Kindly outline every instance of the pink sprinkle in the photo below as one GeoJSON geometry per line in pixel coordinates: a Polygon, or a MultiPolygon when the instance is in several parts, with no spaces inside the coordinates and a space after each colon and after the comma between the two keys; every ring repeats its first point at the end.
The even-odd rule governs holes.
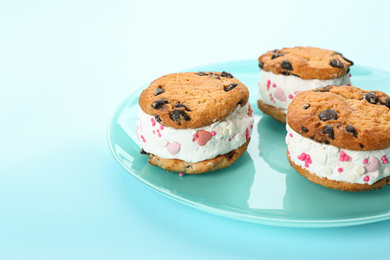
{"type": "Polygon", "coordinates": [[[246,140],[249,140],[249,130],[247,127],[246,132],[246,140]]]}
{"type": "Polygon", "coordinates": [[[163,130],[164,130],[164,126],[162,125],[160,125],[160,129],[163,130]]]}
{"type": "Polygon", "coordinates": [[[276,88],[277,85],[274,83],[272,85],[273,88],[276,88]]]}
{"type": "Polygon", "coordinates": [[[351,84],[346,84],[349,86],[351,86],[351,84]]]}
{"type": "Polygon", "coordinates": [[[350,159],[351,158],[347,155],[344,156],[344,161],[347,161],[347,163],[350,159]]]}
{"type": "Polygon", "coordinates": [[[338,168],[338,172],[342,172],[344,170],[341,168],[342,167],[338,168]]]}
{"type": "Polygon", "coordinates": [[[179,174],[179,176],[183,176],[184,175],[181,171],[179,174]]]}
{"type": "Polygon", "coordinates": [[[345,152],[343,151],[341,151],[340,154],[340,156],[344,157],[345,156],[345,152]]]}
{"type": "Polygon", "coordinates": [[[293,99],[293,95],[291,93],[288,97],[291,99],[293,99]]]}
{"type": "Polygon", "coordinates": [[[153,132],[154,135],[156,133],[154,129],[153,132]]]}
{"type": "Polygon", "coordinates": [[[363,164],[367,164],[368,162],[367,158],[366,160],[365,158],[363,161],[363,164]]]}
{"type": "Polygon", "coordinates": [[[251,130],[253,128],[253,124],[251,124],[251,130]]]}
{"type": "Polygon", "coordinates": [[[267,80],[267,86],[270,86],[271,82],[270,80],[267,80]]]}
{"type": "Polygon", "coordinates": [[[293,134],[291,133],[288,134],[290,135],[288,136],[293,137],[293,134]]]}
{"type": "Polygon", "coordinates": [[[193,138],[197,138],[199,136],[197,134],[193,134],[193,138]]]}
{"type": "Polygon", "coordinates": [[[287,148],[287,153],[289,156],[290,153],[288,149],[287,148]]]}
{"type": "Polygon", "coordinates": [[[387,159],[385,155],[384,156],[383,155],[381,159],[383,160],[387,159]]]}
{"type": "Polygon", "coordinates": [[[215,130],[214,132],[213,130],[211,133],[212,136],[215,136],[216,134],[215,130]]]}
{"type": "Polygon", "coordinates": [[[349,77],[351,77],[351,74],[349,74],[349,77]]]}
{"type": "Polygon", "coordinates": [[[310,160],[311,158],[309,154],[306,154],[306,159],[310,160]]]}
{"type": "Polygon", "coordinates": [[[146,142],[145,137],[144,139],[143,135],[141,135],[141,140],[142,138],[143,142],[146,142]]]}
{"type": "Polygon", "coordinates": [[[388,160],[384,160],[383,163],[386,164],[388,163],[388,160]]]}
{"type": "Polygon", "coordinates": [[[344,157],[340,157],[339,159],[340,161],[344,161],[344,157]]]}
{"type": "Polygon", "coordinates": [[[155,121],[153,117],[152,117],[150,121],[152,122],[155,121]]]}
{"type": "Polygon", "coordinates": [[[309,158],[308,163],[311,164],[312,162],[311,158],[310,160],[309,158]]]}
{"type": "Polygon", "coordinates": [[[162,134],[158,133],[158,137],[161,137],[161,135],[162,134]]]}
{"type": "Polygon", "coordinates": [[[231,140],[231,138],[229,138],[229,143],[231,140]]]}
{"type": "Polygon", "coordinates": [[[154,120],[152,123],[152,126],[155,126],[156,124],[156,122],[154,120]]]}
{"type": "Polygon", "coordinates": [[[368,182],[370,180],[369,176],[365,176],[364,179],[364,181],[368,182]]]}
{"type": "Polygon", "coordinates": [[[308,163],[305,163],[305,166],[306,168],[310,166],[309,165],[308,163]]]}
{"type": "Polygon", "coordinates": [[[299,154],[297,158],[300,160],[302,159],[300,158],[302,158],[299,154]]]}

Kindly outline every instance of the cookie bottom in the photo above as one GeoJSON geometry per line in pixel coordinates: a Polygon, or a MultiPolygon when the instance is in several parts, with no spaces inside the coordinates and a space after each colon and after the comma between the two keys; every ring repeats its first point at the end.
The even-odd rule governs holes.
{"type": "Polygon", "coordinates": [[[250,141],[250,139],[240,147],[225,154],[219,155],[214,158],[195,163],[186,162],[178,159],[168,159],[162,158],[150,153],[146,153],[149,157],[149,163],[152,165],[157,166],[164,169],[168,171],[179,172],[190,174],[195,174],[208,172],[228,167],[236,161],[240,157],[244,154],[250,141]]]}
{"type": "Polygon", "coordinates": [[[305,169],[291,161],[290,157],[287,153],[287,157],[290,164],[298,173],[312,182],[323,186],[329,188],[337,190],[355,192],[367,191],[369,190],[380,189],[386,185],[390,185],[390,176],[382,179],[376,182],[371,185],[367,184],[352,183],[341,181],[336,181],[327,179],[311,173],[306,169],[305,169]]]}
{"type": "Polygon", "coordinates": [[[273,106],[265,103],[260,100],[257,101],[258,106],[262,112],[270,116],[276,120],[282,123],[286,124],[286,114],[285,114],[283,109],[280,109],[273,106]]]}

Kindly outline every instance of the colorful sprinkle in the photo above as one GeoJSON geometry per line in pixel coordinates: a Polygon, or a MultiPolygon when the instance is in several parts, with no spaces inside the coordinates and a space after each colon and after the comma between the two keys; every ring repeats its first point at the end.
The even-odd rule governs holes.
{"type": "Polygon", "coordinates": [[[293,134],[291,133],[288,134],[290,135],[288,136],[293,137],[293,134]]]}
{"type": "Polygon", "coordinates": [[[368,162],[367,158],[366,160],[365,158],[363,161],[363,164],[367,164],[368,162]]]}
{"type": "Polygon", "coordinates": [[[269,80],[267,80],[267,92],[269,90],[271,83],[271,81],[269,80]]]}
{"type": "Polygon", "coordinates": [[[309,166],[312,162],[311,157],[310,155],[305,153],[300,153],[302,154],[297,156],[299,157],[296,157],[300,160],[305,162],[305,167],[309,167],[309,166]]]}
{"type": "Polygon", "coordinates": [[[341,168],[342,167],[338,168],[338,172],[342,172],[344,170],[341,168]]]}
{"type": "Polygon", "coordinates": [[[246,132],[246,140],[249,140],[249,136],[250,138],[249,134],[249,130],[247,127],[246,132]]]}
{"type": "Polygon", "coordinates": [[[349,156],[343,151],[341,151],[340,154],[339,160],[342,161],[348,162],[350,160],[350,156],[349,156]]]}
{"type": "Polygon", "coordinates": [[[293,99],[293,95],[291,94],[287,97],[289,97],[289,99],[293,99]]]}
{"type": "Polygon", "coordinates": [[[215,136],[216,134],[215,130],[214,132],[213,130],[211,133],[212,136],[215,136]]]}
{"type": "Polygon", "coordinates": [[[162,125],[160,125],[160,129],[163,130],[164,130],[164,126],[162,125]]]}
{"type": "Polygon", "coordinates": [[[367,182],[371,179],[370,178],[369,176],[365,176],[364,179],[365,182],[367,182]]]}
{"type": "Polygon", "coordinates": [[[384,155],[381,159],[383,164],[387,164],[388,162],[388,160],[386,156],[384,155]]]}
{"type": "Polygon", "coordinates": [[[274,82],[272,85],[273,88],[276,88],[277,86],[274,82]]]}
{"type": "Polygon", "coordinates": [[[178,175],[181,177],[184,175],[181,171],[178,175]]]}

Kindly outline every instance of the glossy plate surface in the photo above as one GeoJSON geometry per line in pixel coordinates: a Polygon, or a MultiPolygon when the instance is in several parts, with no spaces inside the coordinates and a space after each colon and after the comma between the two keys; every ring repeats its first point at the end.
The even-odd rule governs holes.
{"type": "MultiPolygon", "coordinates": [[[[178,173],[169,172],[148,164],[147,156],[140,154],[140,144],[137,139],[135,129],[137,117],[139,111],[138,97],[143,88],[130,95],[117,109],[108,128],[108,139],[110,148],[117,161],[132,175],[147,185],[169,197],[196,208],[215,214],[240,220],[270,225],[297,227],[327,227],[356,225],[390,219],[390,186],[379,190],[357,193],[344,192],[328,189],[310,182],[296,172],[289,164],[286,158],[286,145],[284,141],[286,133],[285,126],[259,111],[256,101],[259,70],[256,61],[240,61],[204,66],[188,71],[227,71],[231,73],[249,88],[251,94],[250,101],[255,113],[255,122],[253,134],[247,151],[238,161],[228,168],[204,174],[179,176],[178,173]]],[[[390,73],[361,66],[353,66],[351,70],[353,85],[364,89],[379,90],[390,93],[390,73]]]]}

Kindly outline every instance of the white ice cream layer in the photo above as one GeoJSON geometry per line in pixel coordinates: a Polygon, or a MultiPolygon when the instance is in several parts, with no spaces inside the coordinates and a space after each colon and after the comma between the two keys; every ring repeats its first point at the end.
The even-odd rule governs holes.
{"type": "Polygon", "coordinates": [[[349,182],[349,183],[370,184],[370,185],[383,178],[390,176],[390,165],[387,158],[390,156],[390,147],[383,150],[363,151],[355,151],[338,148],[332,145],[322,144],[302,136],[293,130],[287,125],[287,132],[286,141],[291,161],[305,169],[311,173],[331,180],[349,182]]]}
{"type": "Polygon", "coordinates": [[[137,135],[145,151],[166,159],[179,159],[188,162],[194,163],[214,158],[219,155],[227,153],[240,147],[248,140],[252,132],[254,119],[253,112],[248,102],[244,107],[238,106],[236,110],[227,117],[208,126],[192,129],[178,129],[161,125],[160,123],[156,122],[154,116],[149,115],[141,110],[137,122],[137,135]]]}
{"type": "Polygon", "coordinates": [[[299,92],[326,86],[329,85],[346,85],[351,84],[350,79],[350,73],[348,73],[343,77],[334,79],[324,80],[313,79],[305,80],[298,77],[292,75],[288,76],[281,75],[277,75],[271,72],[267,72],[262,69],[260,73],[259,92],[258,99],[267,104],[284,110],[285,113],[287,113],[287,109],[292,100],[299,92]]]}

